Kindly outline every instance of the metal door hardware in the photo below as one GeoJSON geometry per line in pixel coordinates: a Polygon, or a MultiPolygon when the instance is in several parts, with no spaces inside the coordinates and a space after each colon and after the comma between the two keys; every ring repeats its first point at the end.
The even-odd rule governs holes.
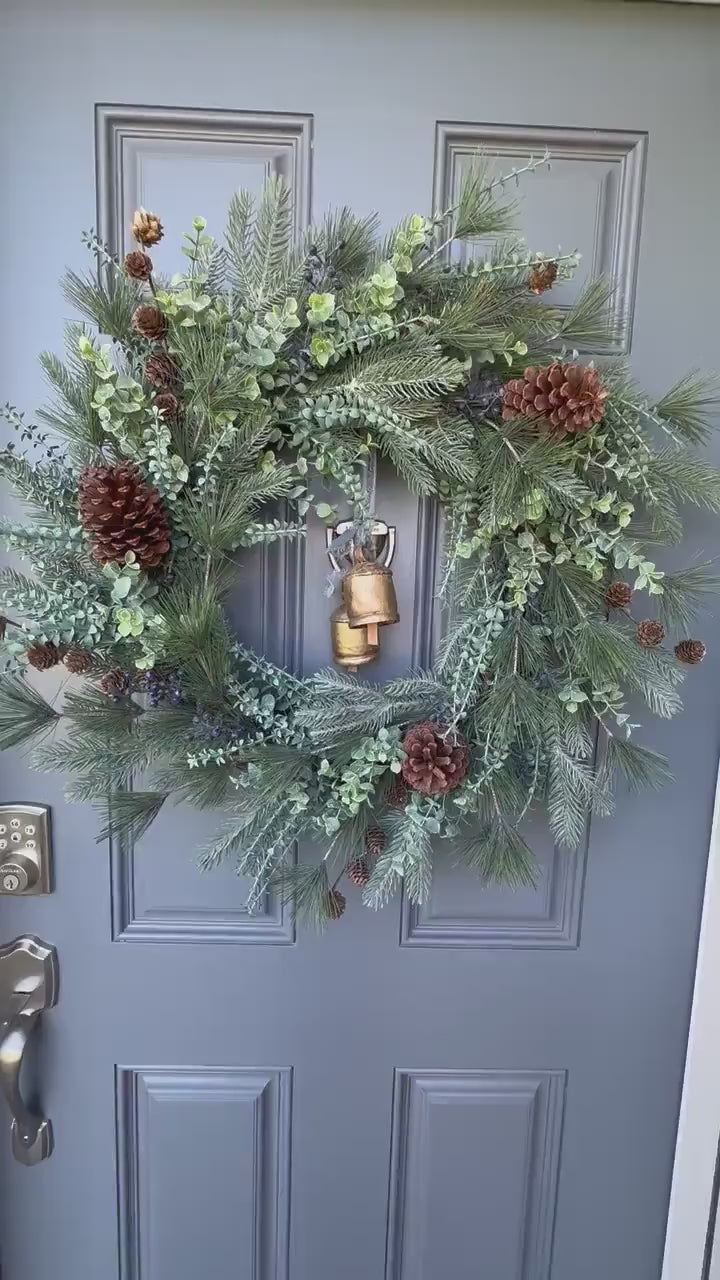
{"type": "Polygon", "coordinates": [[[0,806],[0,894],[10,894],[14,896],[47,894],[51,892],[51,847],[49,810],[47,806],[17,803],[0,806]]]}
{"type": "Polygon", "coordinates": [[[54,1147],[51,1121],[30,1109],[23,1100],[20,1090],[20,1075],[26,1046],[42,1012],[56,1004],[58,989],[58,966],[56,949],[35,936],[23,936],[0,948],[0,1087],[12,1114],[11,1137],[13,1154],[17,1160],[26,1165],[34,1165],[49,1157],[54,1147]]]}

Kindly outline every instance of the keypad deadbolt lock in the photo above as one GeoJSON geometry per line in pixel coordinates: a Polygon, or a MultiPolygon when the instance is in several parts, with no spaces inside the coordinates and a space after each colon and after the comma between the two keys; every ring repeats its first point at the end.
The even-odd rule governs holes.
{"type": "Polygon", "coordinates": [[[51,893],[51,844],[49,810],[48,806],[15,803],[0,806],[0,895],[25,896],[51,893]]]}

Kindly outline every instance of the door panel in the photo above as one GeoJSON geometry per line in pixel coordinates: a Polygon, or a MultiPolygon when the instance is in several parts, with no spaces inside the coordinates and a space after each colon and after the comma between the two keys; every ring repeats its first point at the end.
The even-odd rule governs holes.
{"type": "Polygon", "coordinates": [[[391,1193],[389,1228],[388,1275],[403,1280],[422,1280],[443,1275],[449,1265],[460,1268],[451,1273],[460,1280],[476,1277],[479,1257],[488,1275],[516,1276],[521,1280],[549,1274],[565,1085],[564,1072],[423,1072],[401,1071],[396,1074],[392,1140],[391,1193]],[[463,1262],[453,1262],[458,1232],[463,1233],[467,1248],[463,1262]]]}
{"type": "Polygon", "coordinates": [[[164,1280],[192,1280],[205,1271],[209,1258],[217,1276],[241,1275],[249,1280],[287,1280],[288,1264],[291,1092],[292,1070],[164,1069],[120,1069],[117,1076],[118,1132],[122,1139],[118,1154],[119,1171],[122,1274],[134,1279],[149,1275],[164,1280]],[[223,1153],[235,1152],[232,1186],[226,1184],[227,1167],[223,1153]]]}
{"type": "MultiPolygon", "coordinates": [[[[659,1280],[717,756],[718,621],[706,622],[709,659],[688,683],[683,721],[647,726],[644,742],[669,754],[677,783],[657,796],[622,796],[615,818],[592,824],[579,855],[554,850],[546,832],[531,830],[541,870],[535,891],[485,890],[447,857],[438,867],[430,902],[420,910],[398,901],[376,916],[351,895],[346,916],[321,939],[299,930],[272,898],[251,918],[232,870],[200,876],[193,858],[214,817],[171,808],[134,848],[96,846],[97,814],[63,802],[61,780],[29,772],[20,754],[0,758],[1,799],[51,803],[56,857],[55,892],[46,898],[0,899],[0,942],[31,932],[58,946],[61,992],[34,1045],[28,1073],[55,1125],[56,1153],[42,1166],[26,1170],[11,1160],[7,1116],[0,1116],[0,1242],[3,1280],[171,1280],[337,1280],[659,1280]]],[[[549,146],[555,162],[520,184],[529,247],[582,251],[580,279],[610,270],[634,371],[655,392],[688,367],[717,365],[715,227],[720,178],[713,156],[720,94],[716,72],[720,12],[624,3],[489,4],[312,0],[149,5],[6,0],[0,75],[12,112],[2,119],[5,236],[0,239],[2,397],[29,408],[43,399],[35,351],[60,347],[65,308],[54,284],[64,264],[83,267],[78,235],[97,206],[99,230],[118,250],[135,204],[158,209],[167,228],[157,265],[175,271],[180,233],[199,212],[220,232],[231,191],[279,172],[294,186],[298,227],[331,204],[379,210],[383,224],[451,198],[468,157],[482,146],[509,169],[549,146]]],[[[317,521],[302,548],[243,557],[229,615],[242,640],[301,671],[330,662],[324,535],[317,521]]],[[[381,679],[430,662],[439,626],[434,602],[441,535],[437,511],[379,469],[377,514],[399,528],[395,575],[401,615],[369,677],[381,679]]],[[[697,516],[677,561],[714,552],[714,526],[697,516]]]]}

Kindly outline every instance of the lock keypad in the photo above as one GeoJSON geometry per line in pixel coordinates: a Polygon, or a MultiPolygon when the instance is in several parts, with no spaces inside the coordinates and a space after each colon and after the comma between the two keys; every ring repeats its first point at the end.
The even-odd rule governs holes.
{"type": "Polygon", "coordinates": [[[0,894],[17,896],[44,894],[51,892],[51,851],[49,809],[45,806],[17,803],[0,806],[0,894]]]}

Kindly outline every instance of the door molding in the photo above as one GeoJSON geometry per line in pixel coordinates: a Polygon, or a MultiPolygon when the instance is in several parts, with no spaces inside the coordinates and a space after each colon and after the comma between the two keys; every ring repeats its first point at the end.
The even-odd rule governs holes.
{"type": "Polygon", "coordinates": [[[720,972],[720,771],[716,790],[688,1045],[677,1138],[663,1267],[661,1280],[720,1280],[720,1233],[717,1229],[717,1175],[720,1138],[720,1001],[718,997],[718,976],[720,972]]]}

